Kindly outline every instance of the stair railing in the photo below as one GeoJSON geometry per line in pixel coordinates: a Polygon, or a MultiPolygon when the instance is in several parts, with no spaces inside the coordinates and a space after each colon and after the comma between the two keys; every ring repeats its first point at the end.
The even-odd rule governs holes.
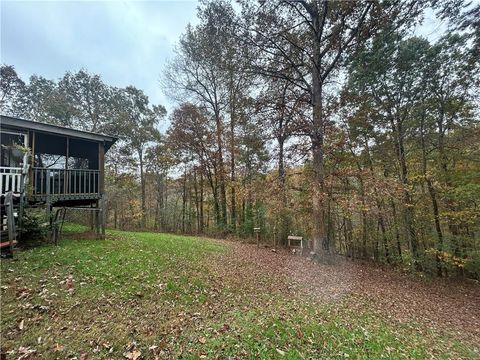
{"type": "Polygon", "coordinates": [[[24,170],[20,167],[0,167],[0,190],[1,194],[6,194],[9,192],[17,193],[17,194],[21,193],[22,189],[22,170],[24,170]]]}
{"type": "Polygon", "coordinates": [[[7,222],[8,236],[10,245],[10,249],[12,255],[13,253],[13,249],[16,239],[16,229],[15,224],[14,209],[13,194],[12,192],[8,192],[5,197],[6,212],[7,218],[7,222]]]}

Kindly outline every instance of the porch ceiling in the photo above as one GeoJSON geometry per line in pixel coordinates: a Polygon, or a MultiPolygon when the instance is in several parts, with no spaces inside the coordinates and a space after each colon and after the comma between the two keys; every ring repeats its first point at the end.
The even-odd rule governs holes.
{"type": "Polygon", "coordinates": [[[95,133],[77,130],[55,125],[48,124],[2,115],[1,116],[1,127],[19,131],[27,131],[32,130],[38,132],[60,136],[81,139],[96,142],[103,142],[105,145],[105,152],[118,140],[118,138],[111,136],[95,133]]]}

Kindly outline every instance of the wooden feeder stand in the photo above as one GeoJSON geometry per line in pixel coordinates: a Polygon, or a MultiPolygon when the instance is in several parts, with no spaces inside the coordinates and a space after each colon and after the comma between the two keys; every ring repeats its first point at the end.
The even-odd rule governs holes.
{"type": "Polygon", "coordinates": [[[288,245],[291,249],[291,247],[300,248],[300,249],[303,253],[303,237],[299,236],[288,236],[288,245]],[[294,244],[296,245],[292,245],[292,243],[294,244]],[[298,243],[299,241],[299,245],[298,243]]]}
{"type": "Polygon", "coordinates": [[[259,241],[259,234],[261,229],[258,227],[256,227],[253,229],[255,234],[256,234],[257,243],[257,247],[259,247],[260,246],[259,241]]]}

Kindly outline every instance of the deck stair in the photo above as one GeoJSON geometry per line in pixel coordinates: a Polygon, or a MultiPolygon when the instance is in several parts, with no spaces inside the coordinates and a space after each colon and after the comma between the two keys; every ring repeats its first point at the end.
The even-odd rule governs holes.
{"type": "Polygon", "coordinates": [[[21,206],[21,196],[12,192],[9,192],[1,197],[0,208],[1,213],[0,244],[0,248],[3,256],[9,257],[13,256],[14,248],[17,244],[17,223],[21,206]]]}

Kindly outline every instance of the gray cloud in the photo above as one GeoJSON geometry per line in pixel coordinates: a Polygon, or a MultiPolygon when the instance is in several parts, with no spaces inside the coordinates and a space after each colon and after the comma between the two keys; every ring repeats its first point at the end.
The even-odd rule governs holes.
{"type": "Polygon", "coordinates": [[[159,88],[158,80],[167,59],[173,57],[173,46],[189,22],[195,22],[197,1],[147,1],[143,2],[99,1],[24,1],[20,2],[8,1],[1,1],[1,62],[14,65],[21,76],[26,79],[34,73],[52,79],[57,79],[69,70],[74,71],[84,68],[93,73],[101,74],[105,82],[111,85],[121,87],[133,85],[144,90],[153,103],[158,103],[171,107],[159,88]]]}

